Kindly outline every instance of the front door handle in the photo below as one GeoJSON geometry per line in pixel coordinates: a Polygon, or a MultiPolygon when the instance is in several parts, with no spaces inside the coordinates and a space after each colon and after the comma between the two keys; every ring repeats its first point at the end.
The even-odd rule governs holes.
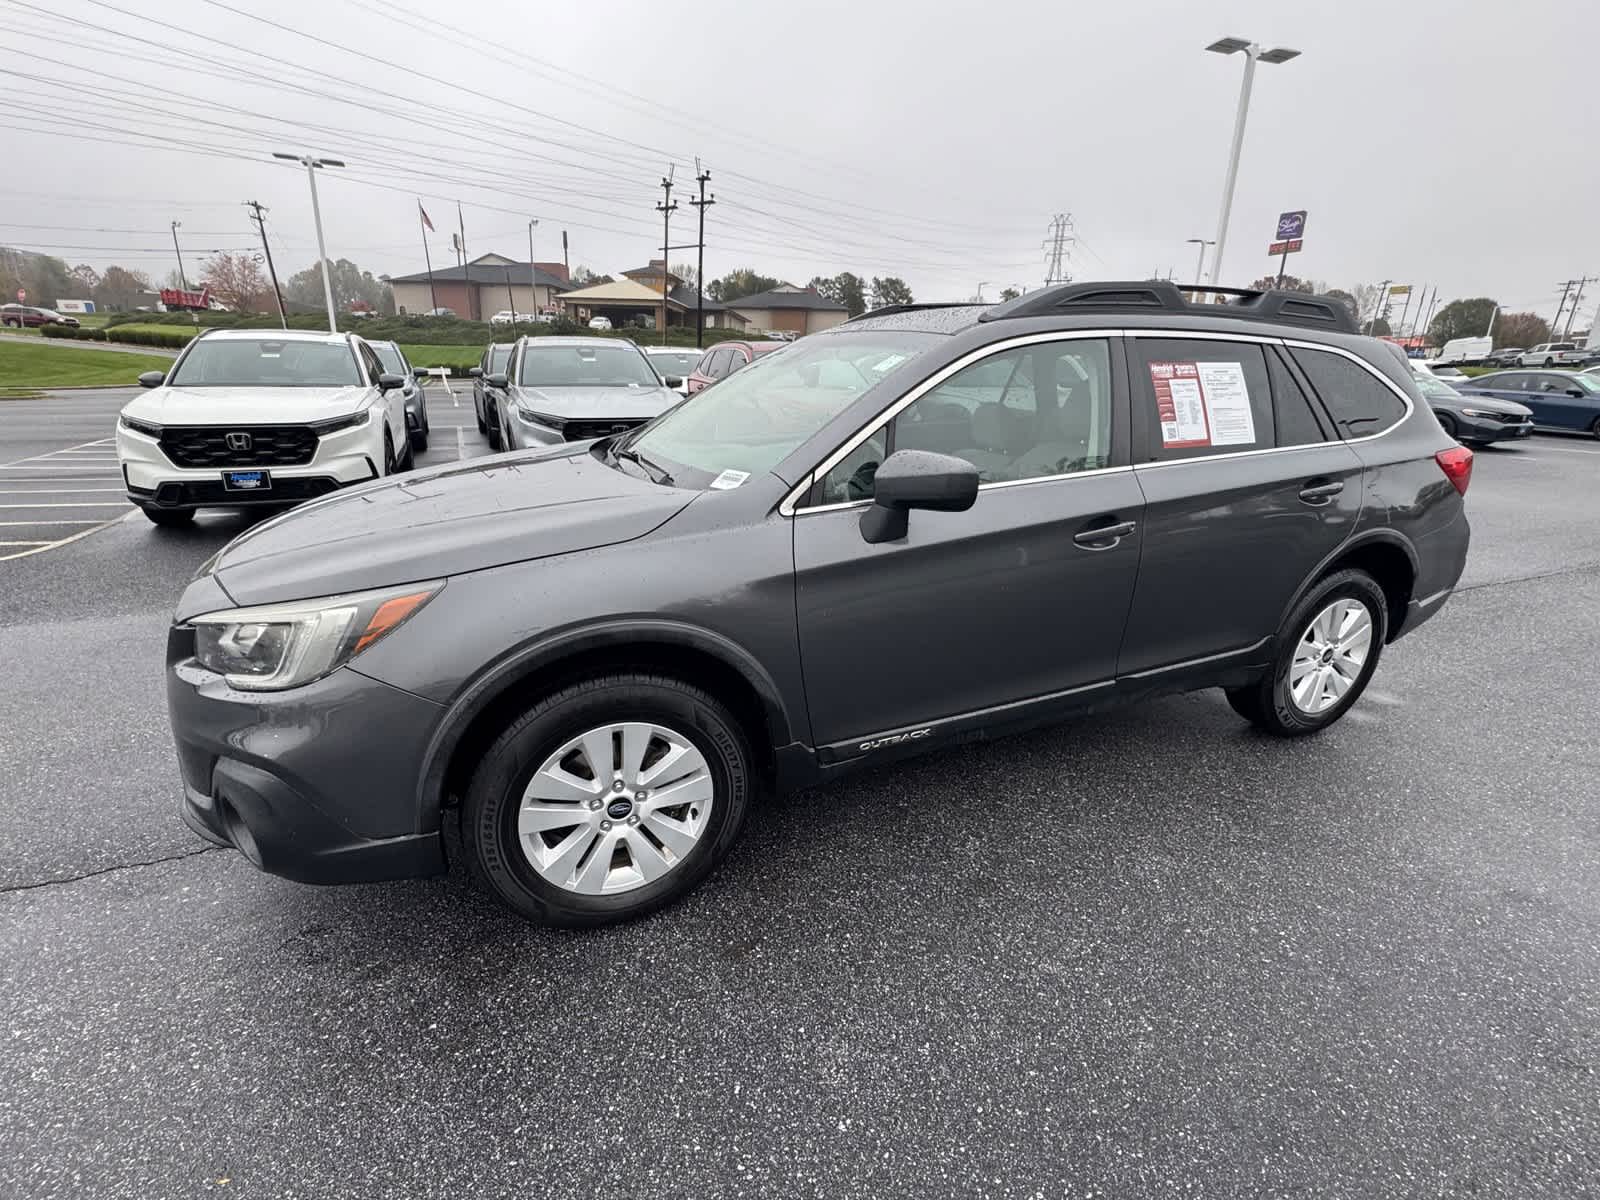
{"type": "Polygon", "coordinates": [[[1340,480],[1318,484],[1309,483],[1299,491],[1298,496],[1303,502],[1313,505],[1323,505],[1342,492],[1344,485],[1340,480]]]}
{"type": "Polygon", "coordinates": [[[1073,540],[1079,547],[1092,550],[1099,550],[1112,548],[1124,537],[1133,533],[1138,526],[1132,520],[1118,523],[1086,529],[1074,535],[1073,540]]]}

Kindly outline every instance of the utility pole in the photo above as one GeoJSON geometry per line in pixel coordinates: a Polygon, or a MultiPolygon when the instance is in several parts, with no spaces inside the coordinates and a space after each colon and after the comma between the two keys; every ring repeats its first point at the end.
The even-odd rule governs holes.
{"type": "Polygon", "coordinates": [[[1050,235],[1043,244],[1049,252],[1046,271],[1045,285],[1070,282],[1070,244],[1073,240],[1071,214],[1056,212],[1049,227],[1050,235]]]}
{"type": "Polygon", "coordinates": [[[664,200],[656,205],[656,210],[663,215],[663,269],[661,287],[661,344],[665,346],[667,338],[668,311],[667,307],[670,271],[669,267],[670,249],[670,221],[672,213],[677,209],[678,205],[671,201],[671,193],[674,185],[672,177],[676,166],[669,166],[669,175],[660,181],[664,192],[664,200]]]}
{"type": "Polygon", "coordinates": [[[260,233],[282,328],[287,328],[286,313],[283,297],[278,282],[265,229],[263,213],[269,210],[258,202],[253,200],[244,205],[253,210],[250,218],[257,226],[260,233]]]}
{"type": "Polygon", "coordinates": [[[337,332],[337,321],[319,206],[315,170],[327,167],[345,167],[343,161],[304,155],[274,152],[274,158],[297,162],[306,167],[310,189],[316,235],[330,332],[337,332]]]}
{"type": "Polygon", "coordinates": [[[690,201],[698,212],[698,242],[696,292],[696,318],[697,348],[703,348],[704,316],[703,306],[704,292],[704,236],[705,208],[715,203],[714,194],[708,198],[705,188],[711,176],[708,170],[700,168],[697,158],[697,182],[699,186],[699,197],[690,201]]]}
{"type": "Polygon", "coordinates": [[[1573,285],[1578,281],[1568,279],[1563,286],[1563,293],[1550,327],[1551,337],[1556,338],[1562,315],[1566,305],[1567,298],[1573,285]]]}
{"type": "MultiPolygon", "coordinates": [[[[1192,238],[1187,238],[1186,243],[1198,245],[1197,265],[1192,281],[1198,286],[1203,280],[1204,259],[1206,251],[1206,247],[1215,244],[1214,239],[1192,238]]],[[[1198,293],[1191,293],[1192,297],[1198,298],[1198,293]]]]}
{"type": "Polygon", "coordinates": [[[1588,277],[1582,277],[1578,282],[1577,290],[1573,298],[1561,336],[1562,340],[1568,340],[1586,284],[1590,281],[1588,277]]]}
{"type": "Polygon", "coordinates": [[[1375,300],[1373,312],[1368,320],[1365,332],[1371,335],[1374,331],[1376,323],[1385,316],[1389,294],[1389,290],[1392,280],[1387,278],[1381,285],[1379,295],[1375,300]]]}
{"type": "Polygon", "coordinates": [[[181,222],[175,220],[170,223],[175,251],[177,258],[180,280],[180,288],[186,291],[188,290],[178,238],[177,231],[181,226],[181,222]]]}
{"type": "Polygon", "coordinates": [[[533,317],[537,320],[540,309],[537,293],[537,270],[534,252],[534,230],[540,224],[537,218],[528,220],[528,241],[530,261],[530,284],[533,295],[533,317]]]}

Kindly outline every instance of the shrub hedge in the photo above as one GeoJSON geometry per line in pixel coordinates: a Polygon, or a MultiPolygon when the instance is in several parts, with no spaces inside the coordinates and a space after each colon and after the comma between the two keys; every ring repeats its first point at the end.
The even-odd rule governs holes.
{"type": "Polygon", "coordinates": [[[50,324],[40,327],[40,335],[47,338],[104,342],[107,340],[106,331],[102,328],[75,328],[62,325],[50,324]]]}

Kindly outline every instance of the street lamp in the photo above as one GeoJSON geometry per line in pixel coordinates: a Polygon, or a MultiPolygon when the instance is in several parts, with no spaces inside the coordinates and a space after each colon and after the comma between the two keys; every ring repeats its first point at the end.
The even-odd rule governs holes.
{"type": "Polygon", "coordinates": [[[187,286],[178,238],[177,231],[181,226],[181,222],[175,220],[170,223],[178,264],[180,279],[180,288],[187,291],[187,286]]]}
{"type": "Polygon", "coordinates": [[[337,332],[337,321],[320,213],[315,173],[315,169],[327,167],[344,167],[344,162],[337,160],[279,152],[274,152],[274,158],[301,163],[307,169],[325,298],[330,332],[337,332]]]}
{"type": "Polygon", "coordinates": [[[1210,280],[1213,285],[1219,282],[1228,225],[1246,122],[1256,61],[1279,64],[1298,56],[1301,51],[1280,47],[1264,51],[1259,44],[1241,38],[1229,37],[1218,40],[1205,48],[1209,51],[1227,55],[1243,52],[1245,56],[1245,65],[1223,194],[1210,280]]]}
{"type": "Polygon", "coordinates": [[[1196,271],[1193,277],[1197,285],[1204,279],[1203,268],[1205,251],[1206,247],[1216,244],[1214,240],[1199,238],[1189,238],[1185,240],[1189,244],[1195,244],[1199,247],[1198,251],[1196,271]]]}
{"type": "Polygon", "coordinates": [[[537,291],[537,271],[534,253],[534,230],[539,224],[539,219],[530,219],[528,223],[528,238],[530,262],[530,287],[533,298],[533,319],[537,320],[540,313],[537,291]]]}

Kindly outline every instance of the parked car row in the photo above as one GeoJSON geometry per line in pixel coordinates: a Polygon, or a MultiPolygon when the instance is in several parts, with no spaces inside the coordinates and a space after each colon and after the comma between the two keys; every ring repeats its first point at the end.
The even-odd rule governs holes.
{"type": "Polygon", "coordinates": [[[1446,342],[1437,357],[1426,361],[1436,374],[1442,366],[1463,366],[1578,367],[1600,363],[1600,348],[1592,349],[1568,341],[1541,343],[1530,348],[1506,346],[1495,350],[1489,337],[1456,338],[1446,342]]]}

